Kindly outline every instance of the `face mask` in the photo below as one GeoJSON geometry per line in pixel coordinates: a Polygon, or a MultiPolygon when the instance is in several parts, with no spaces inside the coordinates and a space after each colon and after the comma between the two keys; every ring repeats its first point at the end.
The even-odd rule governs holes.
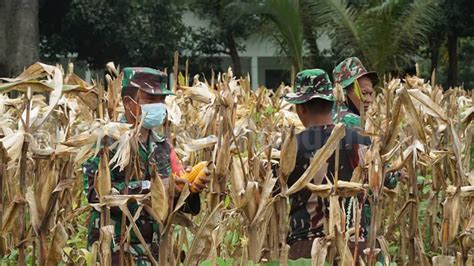
{"type": "MultiPolygon", "coordinates": [[[[144,104],[140,105],[141,109],[141,116],[145,116],[143,124],[143,127],[147,129],[151,129],[159,127],[164,123],[167,113],[167,108],[165,104],[161,103],[154,103],[150,104],[144,104]]],[[[137,119],[133,113],[131,115],[136,119],[137,119]]],[[[135,99],[130,99],[136,103],[135,99]]]]}
{"type": "Polygon", "coordinates": [[[147,129],[152,129],[158,127],[159,127],[164,123],[167,113],[167,109],[165,104],[161,103],[155,103],[151,104],[142,104],[141,106],[142,116],[145,116],[143,124],[143,127],[147,129]]]}

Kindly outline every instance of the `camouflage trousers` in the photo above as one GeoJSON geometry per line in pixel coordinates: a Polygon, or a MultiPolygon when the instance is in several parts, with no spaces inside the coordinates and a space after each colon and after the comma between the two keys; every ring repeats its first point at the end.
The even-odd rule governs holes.
{"type": "MultiPolygon", "coordinates": [[[[130,240],[124,247],[124,255],[125,265],[152,265],[151,261],[144,246],[132,232],[130,234],[130,240]]],[[[137,225],[153,258],[158,262],[159,250],[159,238],[158,225],[146,216],[137,220],[137,225]]],[[[120,265],[121,217],[121,213],[114,213],[117,215],[111,215],[111,222],[114,227],[114,236],[111,244],[112,260],[112,265],[120,265]]],[[[88,246],[91,250],[92,245],[99,240],[100,232],[100,212],[93,211],[92,210],[88,228],[88,246]]]]}

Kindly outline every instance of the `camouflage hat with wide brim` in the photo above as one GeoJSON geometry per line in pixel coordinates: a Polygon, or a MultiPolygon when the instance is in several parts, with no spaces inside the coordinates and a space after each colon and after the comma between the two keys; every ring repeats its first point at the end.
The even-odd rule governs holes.
{"type": "Polygon", "coordinates": [[[379,80],[377,73],[372,71],[367,71],[360,60],[356,57],[349,57],[344,60],[335,67],[333,71],[334,83],[342,85],[343,90],[353,84],[355,80],[360,78],[366,76],[372,80],[373,86],[377,84],[379,80]]]}
{"type": "Polygon", "coordinates": [[[138,89],[152,95],[175,95],[168,87],[168,78],[167,74],[161,71],[152,68],[144,67],[127,67],[123,69],[122,91],[132,89],[138,89]]]}
{"type": "Polygon", "coordinates": [[[328,75],[324,70],[320,69],[308,69],[300,72],[296,75],[295,85],[293,91],[294,92],[289,93],[284,96],[284,99],[290,103],[297,104],[301,104],[306,102],[312,99],[318,98],[323,99],[329,101],[335,101],[335,97],[333,93],[333,87],[328,75]]]}

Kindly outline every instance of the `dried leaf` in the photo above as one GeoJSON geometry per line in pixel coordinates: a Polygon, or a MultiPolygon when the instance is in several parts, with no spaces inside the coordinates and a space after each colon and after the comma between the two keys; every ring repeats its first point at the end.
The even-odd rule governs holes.
{"type": "MultiPolygon", "coordinates": [[[[351,197],[355,196],[360,193],[365,191],[363,184],[355,182],[338,181],[337,186],[338,194],[342,197],[351,197]]],[[[328,184],[316,185],[309,182],[306,187],[311,192],[319,197],[327,198],[331,195],[333,188],[333,184],[328,184]]]]}
{"type": "Polygon", "coordinates": [[[46,264],[49,265],[58,265],[62,260],[63,249],[67,242],[68,236],[62,223],[58,223],[55,227],[52,239],[48,250],[49,250],[47,257],[46,264]]]}
{"type": "Polygon", "coordinates": [[[210,251],[211,243],[211,235],[214,230],[218,226],[221,219],[222,209],[224,205],[221,201],[215,208],[203,221],[199,227],[197,234],[196,234],[186,258],[184,265],[187,265],[199,263],[203,259],[207,258],[210,251]]]}
{"type": "Polygon", "coordinates": [[[438,255],[439,256],[435,256],[432,258],[433,266],[445,266],[454,265],[455,259],[455,257],[454,256],[438,255]]]}
{"type": "Polygon", "coordinates": [[[400,96],[408,116],[408,120],[411,127],[413,127],[416,137],[424,143],[426,143],[426,136],[423,127],[424,124],[417,111],[412,101],[411,100],[407,91],[404,87],[400,91],[400,96]]]}
{"type": "Polygon", "coordinates": [[[18,131],[14,133],[4,137],[5,138],[0,139],[0,142],[2,142],[3,146],[7,151],[8,157],[10,158],[9,167],[10,168],[17,164],[14,163],[21,158],[21,152],[23,145],[25,136],[25,132],[23,131],[18,131]]]}
{"type": "Polygon", "coordinates": [[[133,218],[129,210],[126,205],[120,205],[119,207],[126,216],[128,219],[136,236],[145,250],[145,252],[148,256],[148,257],[154,266],[158,264],[157,262],[152,255],[152,254],[142,235],[133,218]]]}
{"type": "Polygon", "coordinates": [[[103,197],[110,194],[111,190],[111,178],[109,164],[108,158],[108,154],[104,152],[101,155],[97,177],[95,180],[96,184],[97,191],[100,197],[103,197]]]}
{"type": "Polygon", "coordinates": [[[344,137],[345,133],[344,126],[341,124],[337,124],[334,128],[330,136],[327,141],[322,148],[318,150],[311,161],[310,165],[298,180],[291,186],[287,192],[288,195],[295,193],[304,188],[316,175],[318,171],[322,168],[338,146],[340,140],[344,137]]]}
{"type": "Polygon", "coordinates": [[[226,133],[222,138],[221,141],[221,145],[217,147],[217,156],[215,162],[216,166],[215,167],[215,172],[217,177],[219,178],[224,176],[227,174],[229,166],[230,163],[232,158],[230,154],[230,133],[226,133]]]}
{"type": "Polygon", "coordinates": [[[57,183],[57,179],[58,175],[54,168],[54,161],[47,161],[46,162],[42,162],[37,166],[41,168],[41,176],[39,177],[40,181],[37,185],[38,187],[38,194],[36,195],[37,199],[38,211],[40,214],[42,216],[46,210],[49,200],[54,189],[57,183]]]}
{"type": "Polygon", "coordinates": [[[56,67],[38,62],[36,62],[36,63],[30,66],[26,69],[18,76],[15,78],[0,78],[0,79],[8,82],[12,82],[23,81],[32,80],[44,77],[48,75],[52,75],[54,70],[56,69],[56,67]]]}
{"type": "Polygon", "coordinates": [[[9,232],[13,226],[16,222],[18,218],[22,204],[26,203],[25,199],[19,196],[16,196],[13,201],[12,200],[10,204],[3,217],[2,225],[3,224],[2,232],[9,232]]]}
{"type": "Polygon", "coordinates": [[[324,238],[315,238],[313,241],[311,252],[311,265],[314,266],[322,266],[324,265],[326,261],[326,257],[328,253],[328,248],[331,243],[331,242],[324,238]]]}
{"type": "Polygon", "coordinates": [[[273,189],[275,185],[277,180],[276,178],[271,178],[271,177],[266,179],[263,185],[261,194],[260,195],[260,200],[258,203],[258,207],[256,215],[251,224],[251,226],[258,223],[263,221],[264,217],[264,215],[267,209],[271,209],[271,205],[273,202],[271,199],[273,189]]]}
{"type": "Polygon", "coordinates": [[[218,140],[216,136],[212,135],[211,135],[207,137],[194,140],[192,139],[188,139],[184,147],[187,152],[195,152],[203,149],[212,147],[216,144],[218,140]]]}
{"type": "Polygon", "coordinates": [[[441,118],[445,124],[448,120],[445,111],[428,96],[418,89],[411,89],[407,91],[413,100],[414,99],[413,103],[418,107],[422,107],[423,110],[427,113],[437,118],[441,118]]]}
{"type": "Polygon", "coordinates": [[[298,145],[295,133],[295,128],[296,127],[292,126],[288,135],[283,144],[281,151],[282,155],[280,159],[280,170],[282,174],[281,179],[282,177],[281,183],[286,184],[288,176],[290,175],[294,168],[296,163],[296,158],[298,147],[298,145]]]}
{"type": "Polygon", "coordinates": [[[37,206],[35,194],[33,190],[33,187],[29,186],[31,187],[28,187],[25,196],[29,206],[30,212],[30,217],[33,228],[34,232],[35,230],[36,235],[39,235],[40,218],[37,206]]]}
{"type": "Polygon", "coordinates": [[[243,197],[245,193],[246,183],[244,176],[243,171],[245,171],[244,166],[242,166],[238,158],[234,157],[232,159],[232,167],[230,179],[232,187],[231,191],[230,191],[232,199],[237,206],[237,208],[241,207],[243,204],[243,197]]]}
{"type": "Polygon", "coordinates": [[[156,166],[154,164],[152,167],[152,173],[154,173],[152,177],[150,190],[151,196],[151,205],[154,212],[158,217],[160,222],[163,223],[167,218],[169,209],[169,205],[167,189],[164,186],[162,181],[156,170],[156,166]]]}
{"type": "Polygon", "coordinates": [[[111,243],[113,243],[114,237],[114,226],[112,225],[108,225],[100,228],[99,246],[100,248],[100,261],[101,265],[111,265],[112,263],[112,250],[111,243]]]}

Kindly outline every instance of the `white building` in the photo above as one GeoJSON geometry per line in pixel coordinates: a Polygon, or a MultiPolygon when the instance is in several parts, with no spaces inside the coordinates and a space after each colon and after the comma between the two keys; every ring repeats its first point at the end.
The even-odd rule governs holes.
{"type": "MultiPolygon", "coordinates": [[[[271,88],[279,85],[279,82],[284,81],[289,82],[291,65],[285,58],[279,55],[276,43],[269,39],[264,38],[255,34],[242,42],[245,46],[245,51],[239,51],[241,62],[242,74],[250,73],[252,88],[256,88],[259,86],[264,85],[271,88]]],[[[183,15],[183,22],[185,25],[195,29],[204,28],[208,28],[211,22],[200,19],[194,12],[186,11],[183,15]]],[[[322,38],[318,40],[318,45],[320,49],[327,49],[330,45],[330,40],[327,38],[322,38]]],[[[227,55],[222,55],[222,70],[232,65],[231,58],[227,55]]]]}

